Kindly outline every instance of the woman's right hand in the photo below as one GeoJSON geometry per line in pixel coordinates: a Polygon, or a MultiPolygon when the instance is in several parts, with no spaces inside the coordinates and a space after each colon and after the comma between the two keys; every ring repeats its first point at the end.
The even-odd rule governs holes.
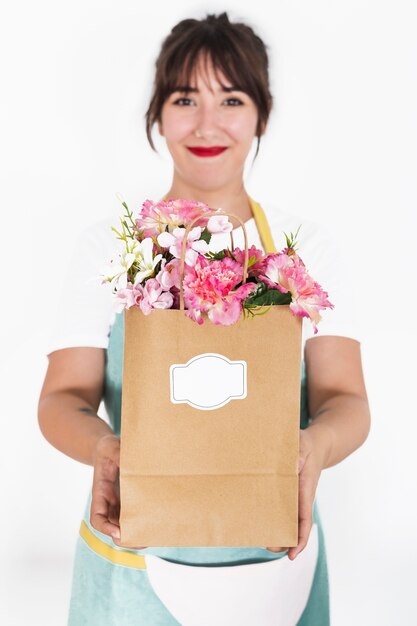
{"type": "MultiPolygon", "coordinates": [[[[94,472],[92,490],[92,496],[90,516],[90,522],[93,527],[104,534],[111,536],[115,544],[120,546],[120,527],[119,523],[120,509],[120,487],[119,478],[120,456],[120,438],[112,434],[106,434],[98,440],[94,452],[94,472]]],[[[135,549],[143,549],[144,547],[132,548],[135,549]]]]}

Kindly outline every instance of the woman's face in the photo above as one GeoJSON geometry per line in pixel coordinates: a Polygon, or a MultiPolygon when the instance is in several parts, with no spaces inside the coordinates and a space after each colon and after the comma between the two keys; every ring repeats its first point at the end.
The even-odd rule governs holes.
{"type": "Polygon", "coordinates": [[[201,60],[197,65],[195,84],[189,85],[178,85],[178,90],[171,94],[163,105],[159,130],[164,137],[174,162],[175,177],[180,178],[183,183],[206,190],[218,190],[236,181],[241,182],[245,161],[255,136],[258,117],[256,105],[249,95],[239,90],[219,71],[217,79],[213,66],[209,64],[205,67],[201,60]]]}

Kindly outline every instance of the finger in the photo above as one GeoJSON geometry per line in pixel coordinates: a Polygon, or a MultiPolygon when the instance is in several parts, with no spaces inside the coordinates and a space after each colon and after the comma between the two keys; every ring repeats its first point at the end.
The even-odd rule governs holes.
{"type": "Polygon", "coordinates": [[[301,455],[299,456],[298,465],[298,474],[300,474],[304,466],[306,461],[306,457],[301,455]]]}
{"type": "Polygon", "coordinates": [[[120,505],[119,503],[116,507],[111,506],[109,507],[109,511],[108,520],[112,523],[116,525],[119,525],[120,513],[120,505]]]}
{"type": "Polygon", "coordinates": [[[119,525],[120,513],[120,497],[118,493],[114,494],[113,492],[114,501],[113,499],[109,504],[109,508],[108,515],[109,521],[117,525],[119,525]]]}
{"type": "Polygon", "coordinates": [[[297,546],[289,548],[288,557],[292,560],[304,549],[307,544],[312,526],[312,515],[314,496],[315,491],[312,479],[307,476],[300,476],[299,489],[299,523],[298,542],[297,546]]]}
{"type": "Polygon", "coordinates": [[[103,516],[99,514],[95,514],[90,516],[90,522],[93,527],[100,532],[107,535],[112,537],[114,541],[115,540],[120,538],[120,527],[116,524],[110,522],[103,516]]]}
{"type": "Polygon", "coordinates": [[[113,482],[115,482],[118,477],[119,471],[119,467],[116,461],[107,457],[101,457],[94,468],[94,472],[96,479],[101,480],[107,480],[113,482]]]}
{"type": "Polygon", "coordinates": [[[107,498],[105,495],[95,492],[92,498],[90,513],[90,523],[95,529],[107,535],[114,536],[120,539],[120,529],[118,524],[109,520],[109,503],[107,498]]]}
{"type": "Polygon", "coordinates": [[[130,546],[122,546],[120,542],[120,539],[113,538],[113,543],[118,546],[121,547],[128,547],[129,549],[138,550],[142,550],[147,548],[147,546],[138,547],[130,546]]]}
{"type": "Polygon", "coordinates": [[[288,548],[278,547],[266,547],[266,550],[270,551],[274,553],[278,553],[281,552],[288,550],[288,548]]]}

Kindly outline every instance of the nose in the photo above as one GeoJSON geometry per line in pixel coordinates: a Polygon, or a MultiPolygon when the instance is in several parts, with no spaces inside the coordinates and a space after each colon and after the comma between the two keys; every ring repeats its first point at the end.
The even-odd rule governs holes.
{"type": "Polygon", "coordinates": [[[195,121],[195,127],[194,132],[196,137],[211,140],[218,134],[219,121],[218,114],[213,105],[208,103],[203,103],[199,106],[195,121]]]}

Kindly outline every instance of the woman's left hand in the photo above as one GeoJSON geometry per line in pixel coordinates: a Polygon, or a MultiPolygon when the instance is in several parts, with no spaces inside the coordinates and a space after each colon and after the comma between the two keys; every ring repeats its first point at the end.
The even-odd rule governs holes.
{"type": "Polygon", "coordinates": [[[298,545],[290,548],[278,547],[268,547],[265,549],[275,552],[279,552],[288,550],[288,558],[293,561],[299,553],[304,549],[307,544],[313,522],[313,506],[317,486],[324,463],[326,453],[323,440],[318,436],[318,432],[312,427],[300,431],[300,444],[298,469],[299,475],[299,514],[298,537],[298,545]]]}

